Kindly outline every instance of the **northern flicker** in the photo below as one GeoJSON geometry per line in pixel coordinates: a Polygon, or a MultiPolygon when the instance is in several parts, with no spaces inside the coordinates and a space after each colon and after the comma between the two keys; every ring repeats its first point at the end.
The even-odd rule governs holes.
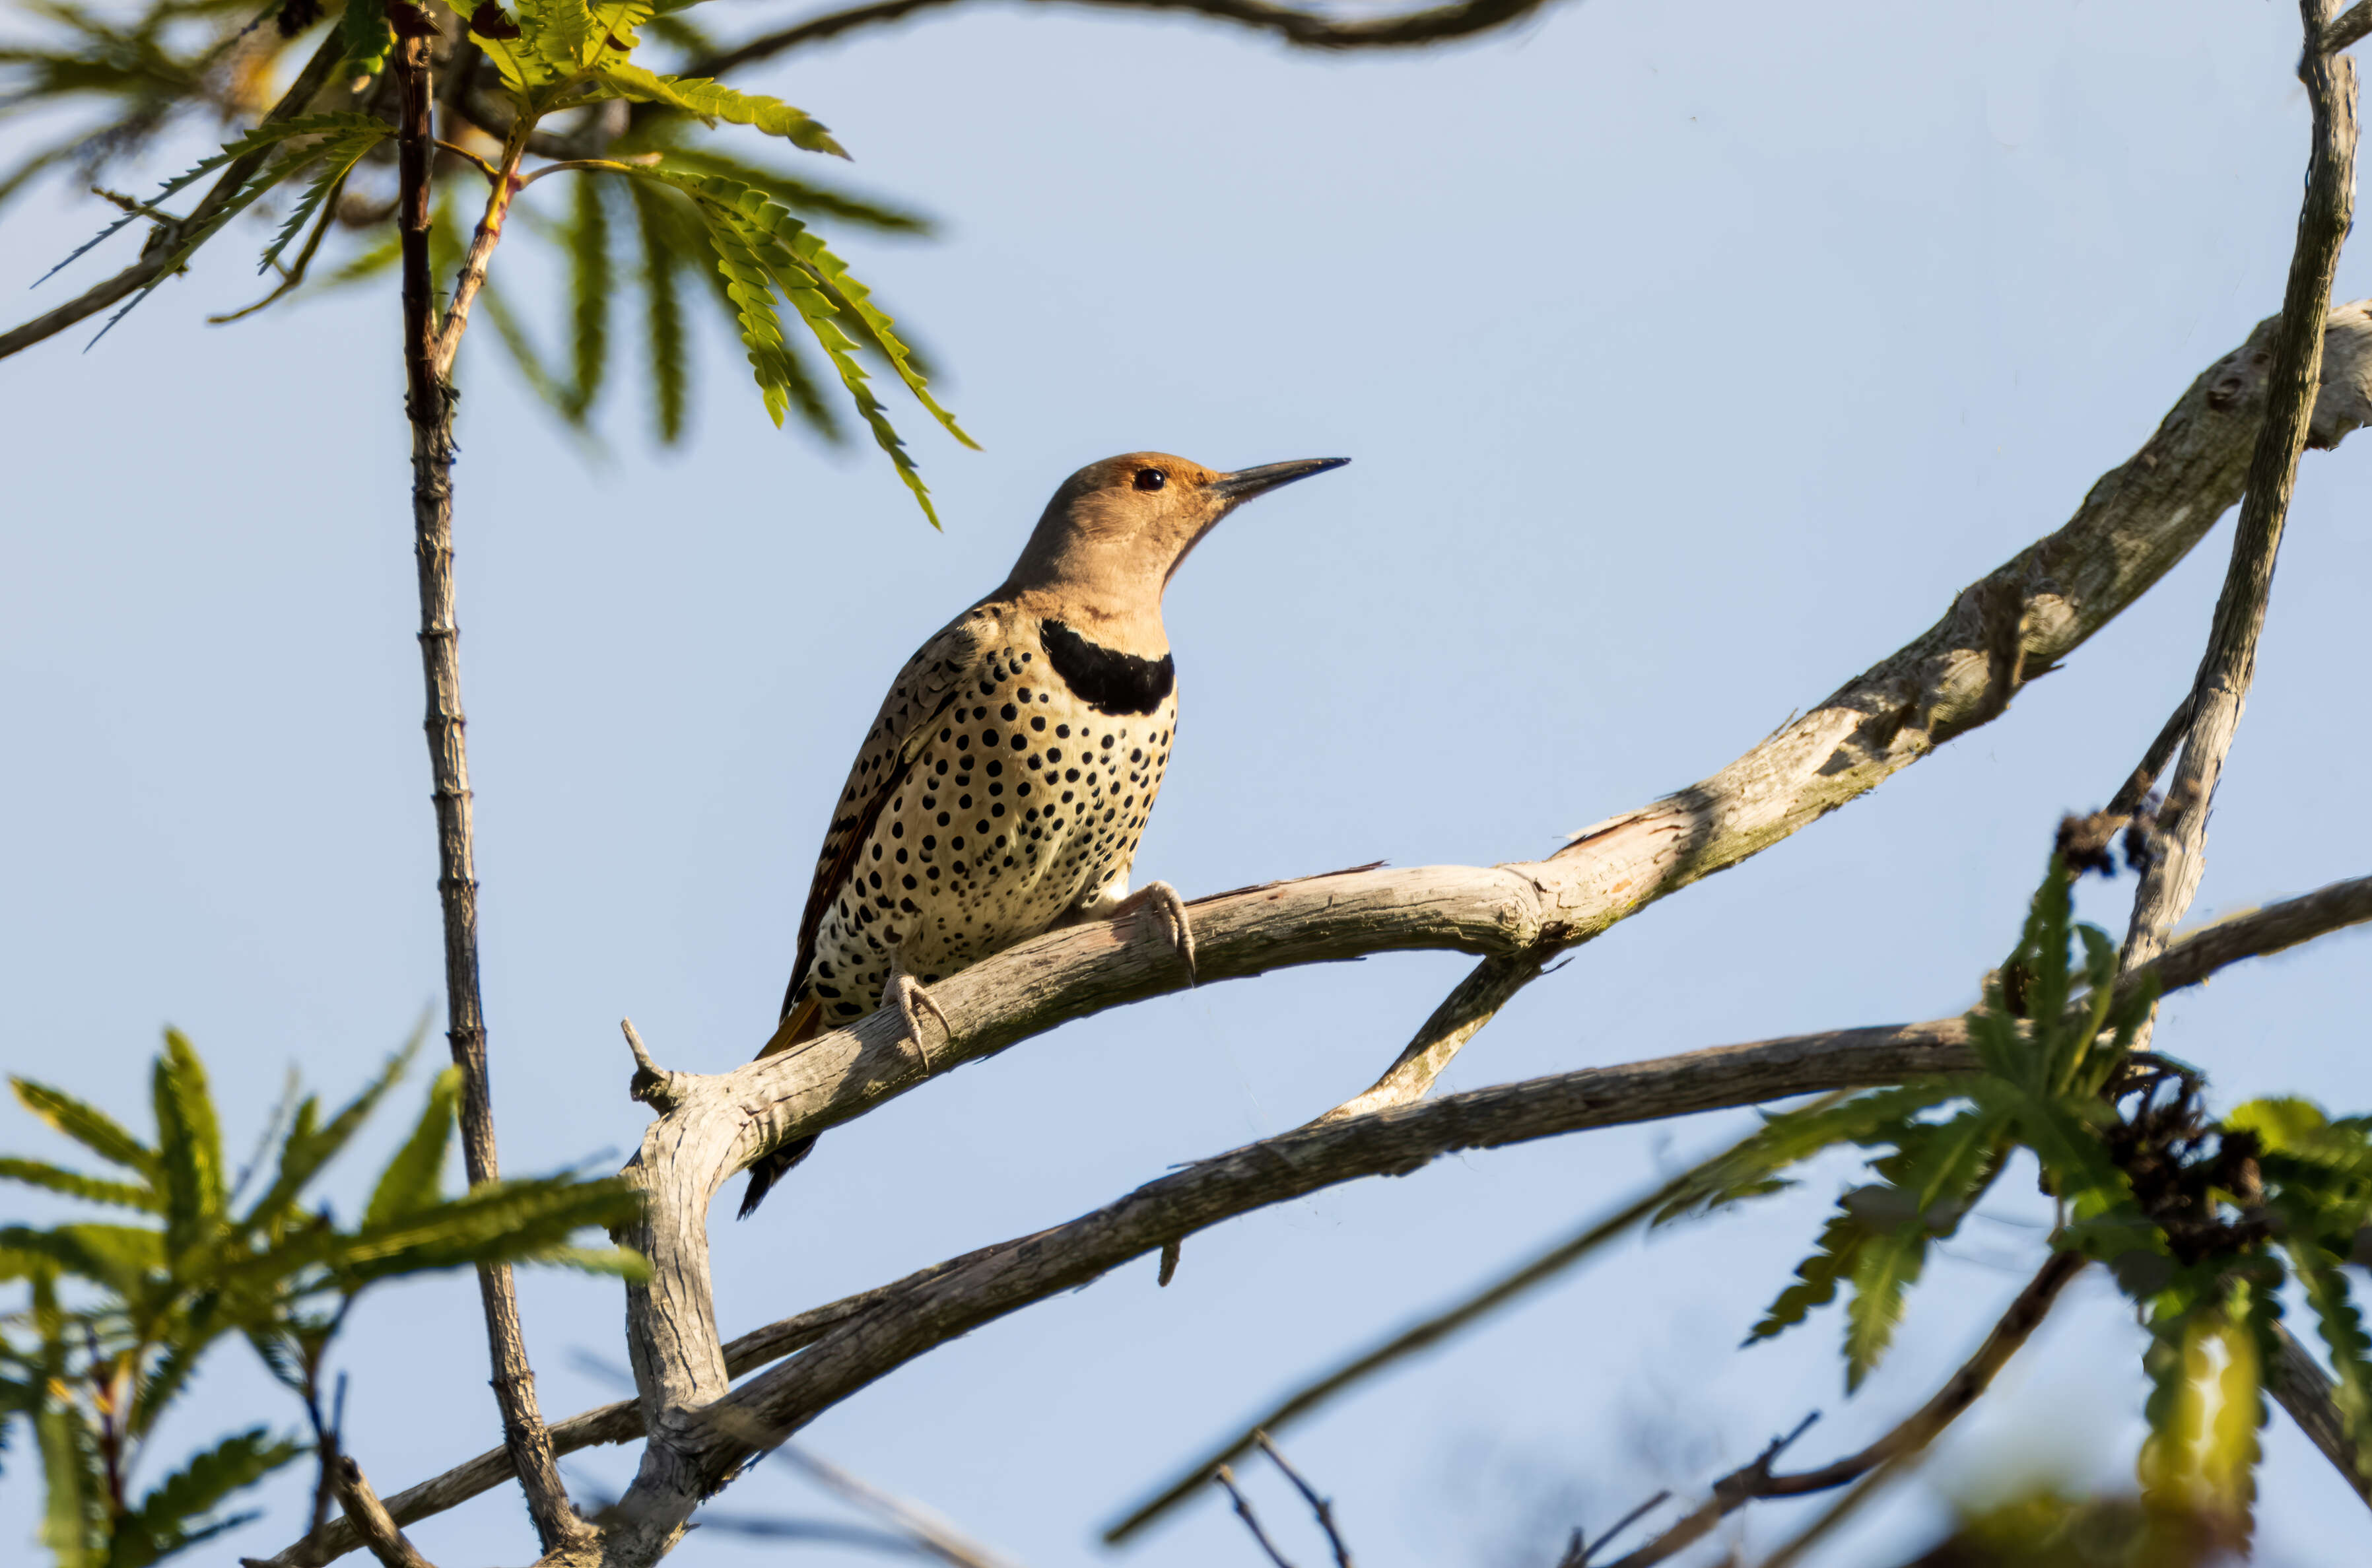
{"type": "MultiPolygon", "coordinates": [[[[936,1012],[924,988],[1007,947],[1063,923],[1157,907],[1192,971],[1192,941],[1181,901],[1166,882],[1127,894],[1133,858],[1167,766],[1177,713],[1173,662],[1160,614],[1164,588],[1184,557],[1219,520],[1251,497],[1349,461],[1333,458],[1280,462],[1222,474],[1166,453],[1133,453],[1088,465],[1057,489],[1006,581],[929,639],[899,673],[859,750],[822,843],[779,1026],[762,1058],[893,1003],[922,1050],[918,1008],[936,1012]]],[[[785,1145],[754,1166],[739,1213],[745,1218],[814,1144],[812,1136],[785,1145]]]]}

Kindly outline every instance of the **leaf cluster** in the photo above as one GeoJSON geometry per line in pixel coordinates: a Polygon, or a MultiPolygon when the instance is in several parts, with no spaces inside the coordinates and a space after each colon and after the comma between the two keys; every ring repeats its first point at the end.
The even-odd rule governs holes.
{"type": "Polygon", "coordinates": [[[2165,1530],[2195,1532],[2209,1520],[2231,1545],[2246,1542],[2263,1405],[2262,1370],[2275,1353],[2283,1291],[2293,1281],[2316,1316],[2338,1380],[2337,1399],[2360,1462],[2372,1469],[2372,1344],[2353,1302],[2345,1264],[2372,1262],[2372,1118],[2333,1119],[2303,1099],[2259,1100],[2211,1118],[2195,1070],[2133,1048],[2157,1001],[2149,980],[2120,988],[2117,952],[2107,933],[2072,919],[2072,872],[2054,854],[2010,959],[1987,981],[1982,1004],[1966,1016],[1979,1073],[1904,1083],[1776,1115],[1710,1168],[1704,1182],[1665,1214],[1742,1202],[1788,1187],[1792,1167],[1840,1146],[1867,1149],[1870,1179],[1843,1193],[1808,1256],[1749,1334],[1749,1344],[1773,1338],[1846,1294],[1843,1353],[1849,1390],[1882,1359],[1933,1245],[1954,1235],[2017,1154],[2030,1156],[2060,1214],[2052,1245],[2105,1262],[2146,1324],[2150,1435],[2140,1458],[2144,1502],[2165,1530]]]}
{"type": "MultiPolygon", "coordinates": [[[[598,156],[559,159],[581,181],[558,219],[529,213],[522,229],[556,249],[565,284],[565,354],[548,359],[506,296],[488,287],[486,313],[526,381],[566,423],[585,430],[610,375],[612,315],[637,293],[657,436],[671,445],[685,434],[693,377],[685,279],[707,280],[694,294],[740,337],[765,410],[779,427],[791,416],[832,442],[844,438],[837,408],[851,408],[936,525],[928,494],[861,360],[892,374],[956,439],[971,443],[927,388],[927,370],[862,284],[808,224],[818,217],[884,233],[925,233],[918,215],[737,155],[693,134],[698,126],[740,125],[808,152],[847,156],[820,121],[780,99],[653,68],[636,57],[646,36],[666,49],[707,52],[707,40],[679,14],[646,0],[489,0],[471,10],[448,5],[467,30],[441,67],[476,84],[472,92],[439,95],[446,140],[524,146],[547,122],[573,126],[564,140],[598,156]]],[[[360,112],[320,113],[258,126],[144,200],[119,199],[125,213],[66,261],[141,220],[163,264],[108,324],[141,302],[234,218],[284,187],[296,192],[258,266],[282,282],[245,316],[299,287],[331,229],[345,223],[376,232],[329,281],[348,285],[389,272],[398,261],[390,204],[344,199],[356,169],[390,161],[393,132],[384,79],[394,41],[384,0],[346,0],[335,21],[340,78],[360,112]],[[165,206],[199,180],[229,168],[236,184],[187,216],[165,206]]],[[[78,11],[62,13],[68,39],[47,51],[20,50],[29,99],[124,95],[143,82],[168,113],[181,111],[210,90],[205,61],[133,63],[124,40],[78,11]]],[[[436,170],[452,226],[451,203],[486,167],[448,153],[436,170]]],[[[215,0],[150,0],[139,26],[162,38],[180,8],[215,0]]],[[[0,197],[72,152],[67,146],[35,156],[0,184],[0,197]]],[[[240,43],[267,66],[282,40],[240,43]]],[[[307,0],[302,28],[321,16],[307,0]]]]}
{"type": "Polygon", "coordinates": [[[356,1296],[380,1281],[486,1262],[545,1262],[633,1278],[644,1266],[630,1251],[575,1246],[580,1230],[622,1225],[636,1214],[638,1194],[618,1179],[566,1175],[485,1184],[455,1198],[442,1192],[461,1082],[457,1067],[438,1075],[409,1135],[378,1177],[364,1212],[350,1225],[307,1194],[399,1080],[420,1041],[397,1053],[355,1098],[327,1114],[315,1096],[285,1105],[249,1169],[234,1177],[226,1161],[217,1107],[200,1055],[179,1032],[169,1032],[149,1076],[156,1134],[145,1141],[95,1107],[47,1084],[11,1078],[19,1103],[103,1163],[104,1175],[26,1157],[0,1157],[0,1179],[124,1213],[126,1221],[0,1225],[0,1281],[25,1282],[27,1307],[0,1319],[0,1423],[24,1419],[34,1434],[45,1491],[42,1535],[61,1568],[141,1568],[245,1522],[220,1513],[227,1500],[311,1446],[259,1426],[227,1436],[135,1496],[132,1477],[158,1421],[218,1341],[242,1337],[317,1419],[322,1358],[356,1296]]]}

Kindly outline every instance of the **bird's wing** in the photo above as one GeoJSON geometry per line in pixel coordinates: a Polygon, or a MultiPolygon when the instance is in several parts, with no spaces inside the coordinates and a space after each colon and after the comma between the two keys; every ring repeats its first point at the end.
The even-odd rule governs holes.
{"type": "Polygon", "coordinates": [[[994,611],[977,608],[957,620],[919,649],[900,672],[857,755],[821,847],[799,931],[797,954],[784,1003],[784,1022],[761,1055],[769,1054],[815,1031],[821,1009],[812,994],[804,1007],[794,1009],[798,990],[813,961],[817,930],[885,807],[903,781],[931,735],[934,723],[958,698],[1003,629],[994,611]]]}

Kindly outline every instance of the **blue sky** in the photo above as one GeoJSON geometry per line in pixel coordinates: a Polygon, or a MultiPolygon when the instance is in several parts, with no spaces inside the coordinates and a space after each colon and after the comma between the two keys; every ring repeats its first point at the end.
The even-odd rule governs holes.
{"type": "MultiPolygon", "coordinates": [[[[621,1158],[643,1126],[614,1021],[628,1013],[671,1066],[729,1068],[769,1032],[827,807],[890,674],[926,633],[1000,578],[1053,484],[1085,460],[1150,446],[1220,467],[1340,452],[1354,465],[1246,509],[1194,554],[1168,600],[1183,714],[1139,866],[1190,895],[1352,864],[1508,861],[1711,771],[1930,623],[1959,588],[2052,527],[2281,296],[2307,140],[2293,8],[2270,3],[1668,7],[1600,0],[1436,54],[1324,59],[1191,22],[985,6],[816,51],[751,80],[820,115],[859,159],[848,177],[938,214],[942,239],[842,246],[947,367],[946,396],[987,449],[963,453],[893,399],[948,524],[934,535],[870,448],[832,453],[767,425],[734,343],[703,341],[694,444],[659,455],[631,397],[607,412],[608,456],[587,460],[482,342],[464,354],[459,572],[496,1097],[506,1169],[621,1158]]],[[[331,1094],[355,1086],[440,995],[393,292],[359,290],[213,330],[256,285],[228,244],[87,354],[60,339],[0,367],[11,476],[0,551],[0,660],[17,744],[0,779],[0,984],[11,1001],[6,1063],[145,1119],[144,1066],[168,1020],[190,1031],[256,1127],[289,1063],[331,1094]]],[[[1147,1262],[936,1352],[815,1423],[813,1447],[1039,1568],[1110,1561],[1093,1537],[1118,1506],[1299,1376],[1501,1268],[1741,1126],[1734,1116],[1468,1156],[1262,1214],[1195,1239],[1167,1292],[1147,1262]]],[[[1734,1349],[1853,1171],[1840,1164],[1788,1199],[1627,1247],[1289,1434],[1368,1563],[1534,1564],[1662,1485],[1688,1493],[1819,1408],[1806,1458],[1843,1452],[1925,1398],[2035,1263],[2037,1207],[2012,1195],[1930,1269],[1892,1360],[1848,1401],[1831,1316],[1770,1347],[1734,1349]]],[[[2009,941],[2061,811],[2104,801],[2188,682],[2223,568],[2229,520],[2157,591],[1988,726],[1777,848],[1623,924],[1525,993],[1452,1068],[1450,1089],[1761,1036],[1953,1012],[2009,941]]],[[[716,1225],[718,1311],[728,1334],[1093,1206],[1179,1162],[1291,1126],[1366,1086],[1467,965],[1422,954],[1217,986],[1082,1021],[838,1130],[755,1223],[716,1225]]],[[[2372,862],[2359,623],[2372,573],[2362,450],[2308,457],[2253,696],[2216,811],[2200,914],[2304,890],[2372,862]]],[[[1981,1411],[1824,1563],[1912,1555],[1957,1494],[2022,1476],[2121,1482],[2139,1434],[2138,1337],[2102,1281],[2083,1281],[1981,1411]]],[[[2209,1068],[2223,1099],[2303,1089],[2343,1109],[2372,1108],[2357,936],[2229,975],[2170,1005],[2160,1044],[2209,1068]]],[[[473,1287],[456,1277],[367,1299],[345,1346],[355,1448],[387,1493],[496,1441],[473,1287]]],[[[616,1288],[555,1276],[523,1287],[547,1413],[619,1397],[616,1288]]],[[[2263,1562],[2333,1562],[2363,1536],[2360,1505],[2278,1417],[2263,1480],[2263,1562]]],[[[0,224],[0,261],[28,281],[97,226],[96,203],[52,185],[0,224]]],[[[447,1564],[532,1557],[524,1513],[499,1493],[415,1532],[447,1564]]],[[[1128,1556],[1146,1567],[1255,1561],[1234,1519],[1205,1503],[1128,1556]]],[[[235,1353],[221,1353],[179,1434],[293,1414],[235,1353]]],[[[762,1467],[727,1495],[735,1513],[821,1511],[786,1467],[762,1467]]],[[[727,1565],[786,1552],[712,1531],[676,1560],[727,1565]]],[[[236,1550],[275,1551],[301,1504],[292,1481],[236,1550]]],[[[0,1539],[25,1537],[32,1505],[21,1467],[0,1488],[0,1539]]],[[[1279,1485],[1256,1493],[1305,1562],[1318,1550],[1279,1485]]],[[[554,336],[557,298],[529,263],[509,287],[554,336]]],[[[567,1461],[588,1490],[623,1485],[626,1449],[567,1461]]],[[[2121,931],[2131,883],[2087,891],[2087,912],[2121,931]]],[[[1764,1546],[1809,1515],[1798,1504],[1746,1520],[1764,1546]]],[[[2342,262],[2339,297],[2372,292],[2361,252],[2342,262]]],[[[102,252],[21,308],[122,261],[102,252]]],[[[52,1152],[25,1117],[0,1145],[52,1152]]]]}

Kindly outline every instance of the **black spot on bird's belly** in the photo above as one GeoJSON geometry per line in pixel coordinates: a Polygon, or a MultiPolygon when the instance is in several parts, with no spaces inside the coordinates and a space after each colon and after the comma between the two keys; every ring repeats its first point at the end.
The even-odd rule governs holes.
{"type": "Polygon", "coordinates": [[[1169,654],[1154,661],[1109,649],[1089,641],[1058,620],[1042,621],[1040,640],[1055,671],[1079,699],[1097,711],[1115,714],[1147,714],[1155,712],[1174,689],[1174,661],[1169,654]]]}

